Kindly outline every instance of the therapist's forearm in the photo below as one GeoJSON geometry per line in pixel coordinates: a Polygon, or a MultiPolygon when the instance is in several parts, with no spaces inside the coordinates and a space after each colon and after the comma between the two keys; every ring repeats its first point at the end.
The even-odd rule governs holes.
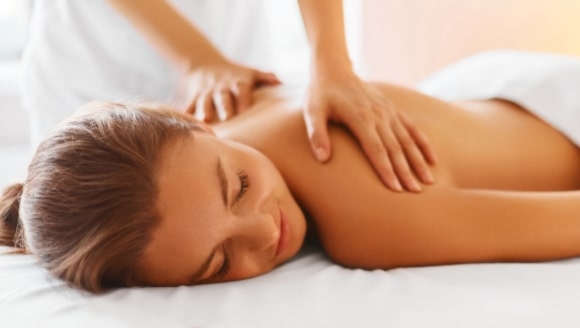
{"type": "Polygon", "coordinates": [[[346,68],[351,68],[351,62],[348,54],[345,35],[342,0],[298,0],[302,17],[306,30],[312,53],[312,63],[314,67],[327,66],[346,68]]]}
{"type": "Polygon", "coordinates": [[[200,66],[216,63],[220,63],[226,60],[216,47],[189,21],[170,4],[164,0],[107,0],[110,4],[132,23],[153,44],[182,71],[188,71],[200,66]]]}

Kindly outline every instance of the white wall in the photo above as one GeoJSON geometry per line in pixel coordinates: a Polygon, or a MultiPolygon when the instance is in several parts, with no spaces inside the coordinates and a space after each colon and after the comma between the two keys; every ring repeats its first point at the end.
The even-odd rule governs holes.
{"type": "Polygon", "coordinates": [[[471,54],[482,51],[501,48],[566,53],[580,56],[580,0],[361,0],[364,4],[364,29],[362,35],[365,61],[371,78],[381,80],[413,85],[434,71],[449,63],[471,54]]]}

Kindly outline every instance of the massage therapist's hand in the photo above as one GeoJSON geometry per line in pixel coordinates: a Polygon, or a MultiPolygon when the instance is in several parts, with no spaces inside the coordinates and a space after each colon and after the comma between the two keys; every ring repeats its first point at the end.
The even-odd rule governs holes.
{"type": "Polygon", "coordinates": [[[245,110],[251,105],[253,89],[265,85],[275,85],[281,83],[275,75],[232,63],[228,61],[222,61],[198,67],[186,74],[185,86],[186,113],[194,114],[197,119],[207,122],[224,121],[229,119],[245,110]]]}
{"type": "Polygon", "coordinates": [[[418,192],[422,190],[413,173],[413,169],[424,183],[434,183],[429,164],[435,164],[436,160],[432,149],[426,137],[405,114],[397,110],[393,103],[382,93],[360,80],[349,67],[344,69],[314,67],[307,95],[304,117],[312,148],[319,161],[324,162],[331,157],[331,145],[327,125],[328,120],[345,124],[358,140],[377,173],[389,188],[396,191],[408,190],[418,192]]]}

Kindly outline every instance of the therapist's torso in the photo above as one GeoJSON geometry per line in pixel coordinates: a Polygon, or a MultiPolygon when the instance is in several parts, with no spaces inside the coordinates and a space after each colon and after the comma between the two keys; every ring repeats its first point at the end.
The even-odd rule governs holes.
{"type": "MultiPolygon", "coordinates": [[[[37,143],[54,125],[74,112],[81,105],[89,100],[119,101],[139,99],[161,101],[170,101],[178,80],[178,74],[169,61],[162,56],[134,26],[104,0],[42,0],[35,3],[29,42],[24,55],[23,100],[31,118],[32,142],[37,143]]],[[[243,64],[261,69],[271,69],[272,48],[266,19],[260,0],[171,0],[172,4],[184,15],[229,58],[243,64]]]]}

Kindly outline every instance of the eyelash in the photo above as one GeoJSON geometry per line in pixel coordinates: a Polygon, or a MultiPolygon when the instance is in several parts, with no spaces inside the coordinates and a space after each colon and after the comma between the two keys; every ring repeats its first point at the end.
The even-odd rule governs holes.
{"type": "Polygon", "coordinates": [[[239,192],[235,200],[236,204],[238,202],[244,197],[250,186],[250,183],[248,175],[244,171],[240,171],[239,170],[238,175],[240,182],[241,187],[239,192]]]}
{"type": "Polygon", "coordinates": [[[228,252],[227,253],[225,249],[225,245],[224,243],[223,249],[224,259],[222,267],[220,269],[216,275],[216,277],[220,279],[225,277],[229,272],[230,268],[231,258],[228,252]]]}

